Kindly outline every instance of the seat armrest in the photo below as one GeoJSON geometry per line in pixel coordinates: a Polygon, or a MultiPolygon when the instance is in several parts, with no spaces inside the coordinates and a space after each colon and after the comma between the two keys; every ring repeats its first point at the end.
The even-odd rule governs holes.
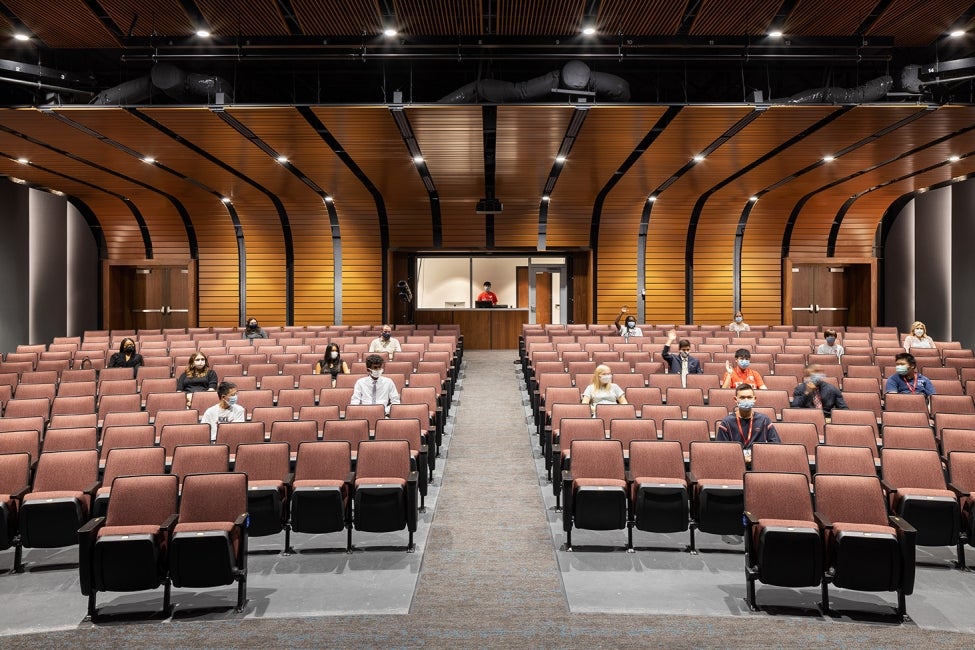
{"type": "Polygon", "coordinates": [[[816,511],[814,514],[814,518],[819,527],[825,530],[828,529],[832,529],[833,524],[825,515],[820,512],[816,511]]]}
{"type": "Polygon", "coordinates": [[[101,483],[99,481],[95,481],[84,489],[83,492],[93,499],[97,492],[97,490],[101,487],[101,483]]]}
{"type": "Polygon", "coordinates": [[[948,489],[952,491],[955,495],[955,496],[959,498],[970,494],[970,492],[964,490],[955,484],[949,482],[947,485],[948,489]]]}
{"type": "Polygon", "coordinates": [[[237,527],[244,527],[250,513],[245,512],[237,516],[235,520],[233,525],[237,527]]]}
{"type": "Polygon", "coordinates": [[[903,534],[916,535],[916,529],[911,524],[901,517],[891,515],[888,519],[890,526],[896,529],[899,537],[903,534]]]}
{"type": "Polygon", "coordinates": [[[754,517],[754,515],[749,511],[744,511],[743,516],[744,522],[746,526],[752,526],[758,524],[758,519],[754,517]]]}
{"type": "Polygon", "coordinates": [[[178,521],[178,514],[173,513],[163,522],[160,528],[167,532],[167,538],[171,536],[176,524],[178,521]]]}
{"type": "Polygon", "coordinates": [[[11,500],[22,502],[26,494],[30,493],[31,489],[29,485],[26,485],[10,495],[11,500]]]}
{"type": "Polygon", "coordinates": [[[910,523],[900,517],[890,515],[889,520],[890,525],[895,528],[901,552],[902,568],[901,589],[905,595],[911,595],[914,589],[916,573],[916,541],[917,531],[910,523]]]}
{"type": "Polygon", "coordinates": [[[686,476],[688,484],[696,484],[698,481],[696,477],[693,473],[692,471],[687,471],[686,476]]]}
{"type": "Polygon", "coordinates": [[[106,517],[98,517],[90,520],[81,527],[78,532],[80,536],[93,536],[105,523],[106,517]]]}
{"type": "Polygon", "coordinates": [[[882,478],[880,481],[883,491],[887,494],[897,493],[897,488],[892,485],[882,478]]]}
{"type": "Polygon", "coordinates": [[[418,471],[412,469],[407,479],[407,484],[414,487],[418,484],[419,476],[418,471]]]}

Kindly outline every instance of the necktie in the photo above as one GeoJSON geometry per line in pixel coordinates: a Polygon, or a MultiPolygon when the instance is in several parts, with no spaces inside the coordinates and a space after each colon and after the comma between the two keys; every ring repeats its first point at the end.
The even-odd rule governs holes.
{"type": "Polygon", "coordinates": [[[681,381],[682,387],[686,387],[686,380],[688,372],[688,358],[682,358],[681,363],[681,381]]]}
{"type": "Polygon", "coordinates": [[[818,389],[813,393],[813,404],[815,408],[822,409],[822,401],[820,393],[818,389]]]}
{"type": "Polygon", "coordinates": [[[377,392],[378,380],[374,378],[372,388],[372,396],[371,394],[372,399],[371,403],[374,404],[378,403],[377,400],[377,392]]]}

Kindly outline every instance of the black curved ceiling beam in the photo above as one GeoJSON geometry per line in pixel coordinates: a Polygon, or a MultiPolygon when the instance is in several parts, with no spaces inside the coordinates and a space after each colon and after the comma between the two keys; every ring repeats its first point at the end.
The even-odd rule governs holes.
{"type": "MultiPolygon", "coordinates": [[[[414,165],[427,191],[431,206],[431,223],[433,244],[436,249],[442,246],[442,228],[439,195],[433,179],[425,162],[415,163],[414,165]]],[[[390,108],[390,112],[411,157],[414,161],[418,159],[423,160],[423,156],[408,117],[399,105],[390,108]]],[[[345,156],[344,160],[351,170],[359,176],[374,195],[381,197],[371,182],[352,160],[343,150],[340,155],[345,156]]],[[[381,239],[384,256],[388,248],[388,225],[384,203],[379,214],[381,239]]],[[[377,209],[381,204],[377,200],[377,209]]]]}
{"type": "MultiPolygon", "coordinates": [[[[283,205],[274,193],[241,172],[157,121],[136,108],[125,108],[124,110],[208,161],[247,183],[265,195],[275,207],[282,225],[285,241],[290,228],[288,217],[283,205]]],[[[286,325],[293,325],[293,248],[291,260],[286,260],[286,325]]],[[[246,266],[244,258],[239,258],[239,289],[241,297],[246,295],[246,266]]],[[[238,319],[241,325],[246,317],[246,306],[240,310],[238,319]]],[[[230,210],[228,205],[228,210],[232,216],[236,215],[236,210],[230,210]]],[[[219,197],[221,193],[213,192],[219,197]]]]}
{"type": "MultiPolygon", "coordinates": [[[[484,105],[482,109],[483,148],[484,170],[484,198],[490,201],[496,198],[496,163],[497,141],[497,105],[484,105]]],[[[487,213],[485,217],[485,242],[487,248],[492,249],[495,245],[495,225],[493,213],[487,213]]]]}
{"type": "Polygon", "coordinates": [[[537,249],[543,252],[546,248],[547,230],[547,217],[549,202],[545,197],[551,197],[559,177],[564,168],[564,160],[569,156],[588,113],[588,109],[576,107],[564,134],[548,177],[542,191],[542,198],[539,208],[538,231],[538,238],[537,249]],[[559,162],[560,158],[563,162],[559,162]]]}
{"type": "MultiPolygon", "coordinates": [[[[199,248],[194,226],[188,212],[182,202],[172,195],[141,181],[124,176],[115,172],[110,172],[137,184],[166,198],[173,205],[180,217],[185,230],[191,259],[199,260],[199,248]]],[[[58,112],[46,111],[47,115],[127,154],[140,161],[143,156],[138,152],[96,131],[73,120],[58,112]]],[[[182,177],[182,175],[164,165],[157,162],[153,164],[158,168],[169,173],[182,177]]],[[[211,188],[205,188],[208,192],[215,193],[211,188]]]]}

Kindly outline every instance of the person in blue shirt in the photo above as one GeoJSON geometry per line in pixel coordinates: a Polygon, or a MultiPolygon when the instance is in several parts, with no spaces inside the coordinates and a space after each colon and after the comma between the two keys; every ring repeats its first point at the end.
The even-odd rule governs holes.
{"type": "Polygon", "coordinates": [[[737,386],[735,395],[736,405],[734,411],[716,424],[716,440],[720,442],[738,442],[745,450],[749,451],[754,443],[781,443],[772,421],[766,415],[754,411],[756,399],[756,391],[751,385],[742,383],[737,386]]]}
{"type": "Polygon", "coordinates": [[[916,371],[916,359],[911,353],[899,353],[895,358],[895,373],[886,380],[885,393],[920,394],[928,396],[935,394],[936,390],[929,379],[916,371]]]}

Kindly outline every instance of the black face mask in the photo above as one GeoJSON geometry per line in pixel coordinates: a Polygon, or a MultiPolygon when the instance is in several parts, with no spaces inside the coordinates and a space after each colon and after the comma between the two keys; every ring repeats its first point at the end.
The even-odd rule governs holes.
{"type": "Polygon", "coordinates": [[[248,324],[248,329],[255,330],[257,329],[258,325],[256,322],[253,322],[248,324]]]}
{"type": "Polygon", "coordinates": [[[135,352],[135,347],[131,345],[128,345],[123,347],[123,353],[131,355],[135,352]]]}

